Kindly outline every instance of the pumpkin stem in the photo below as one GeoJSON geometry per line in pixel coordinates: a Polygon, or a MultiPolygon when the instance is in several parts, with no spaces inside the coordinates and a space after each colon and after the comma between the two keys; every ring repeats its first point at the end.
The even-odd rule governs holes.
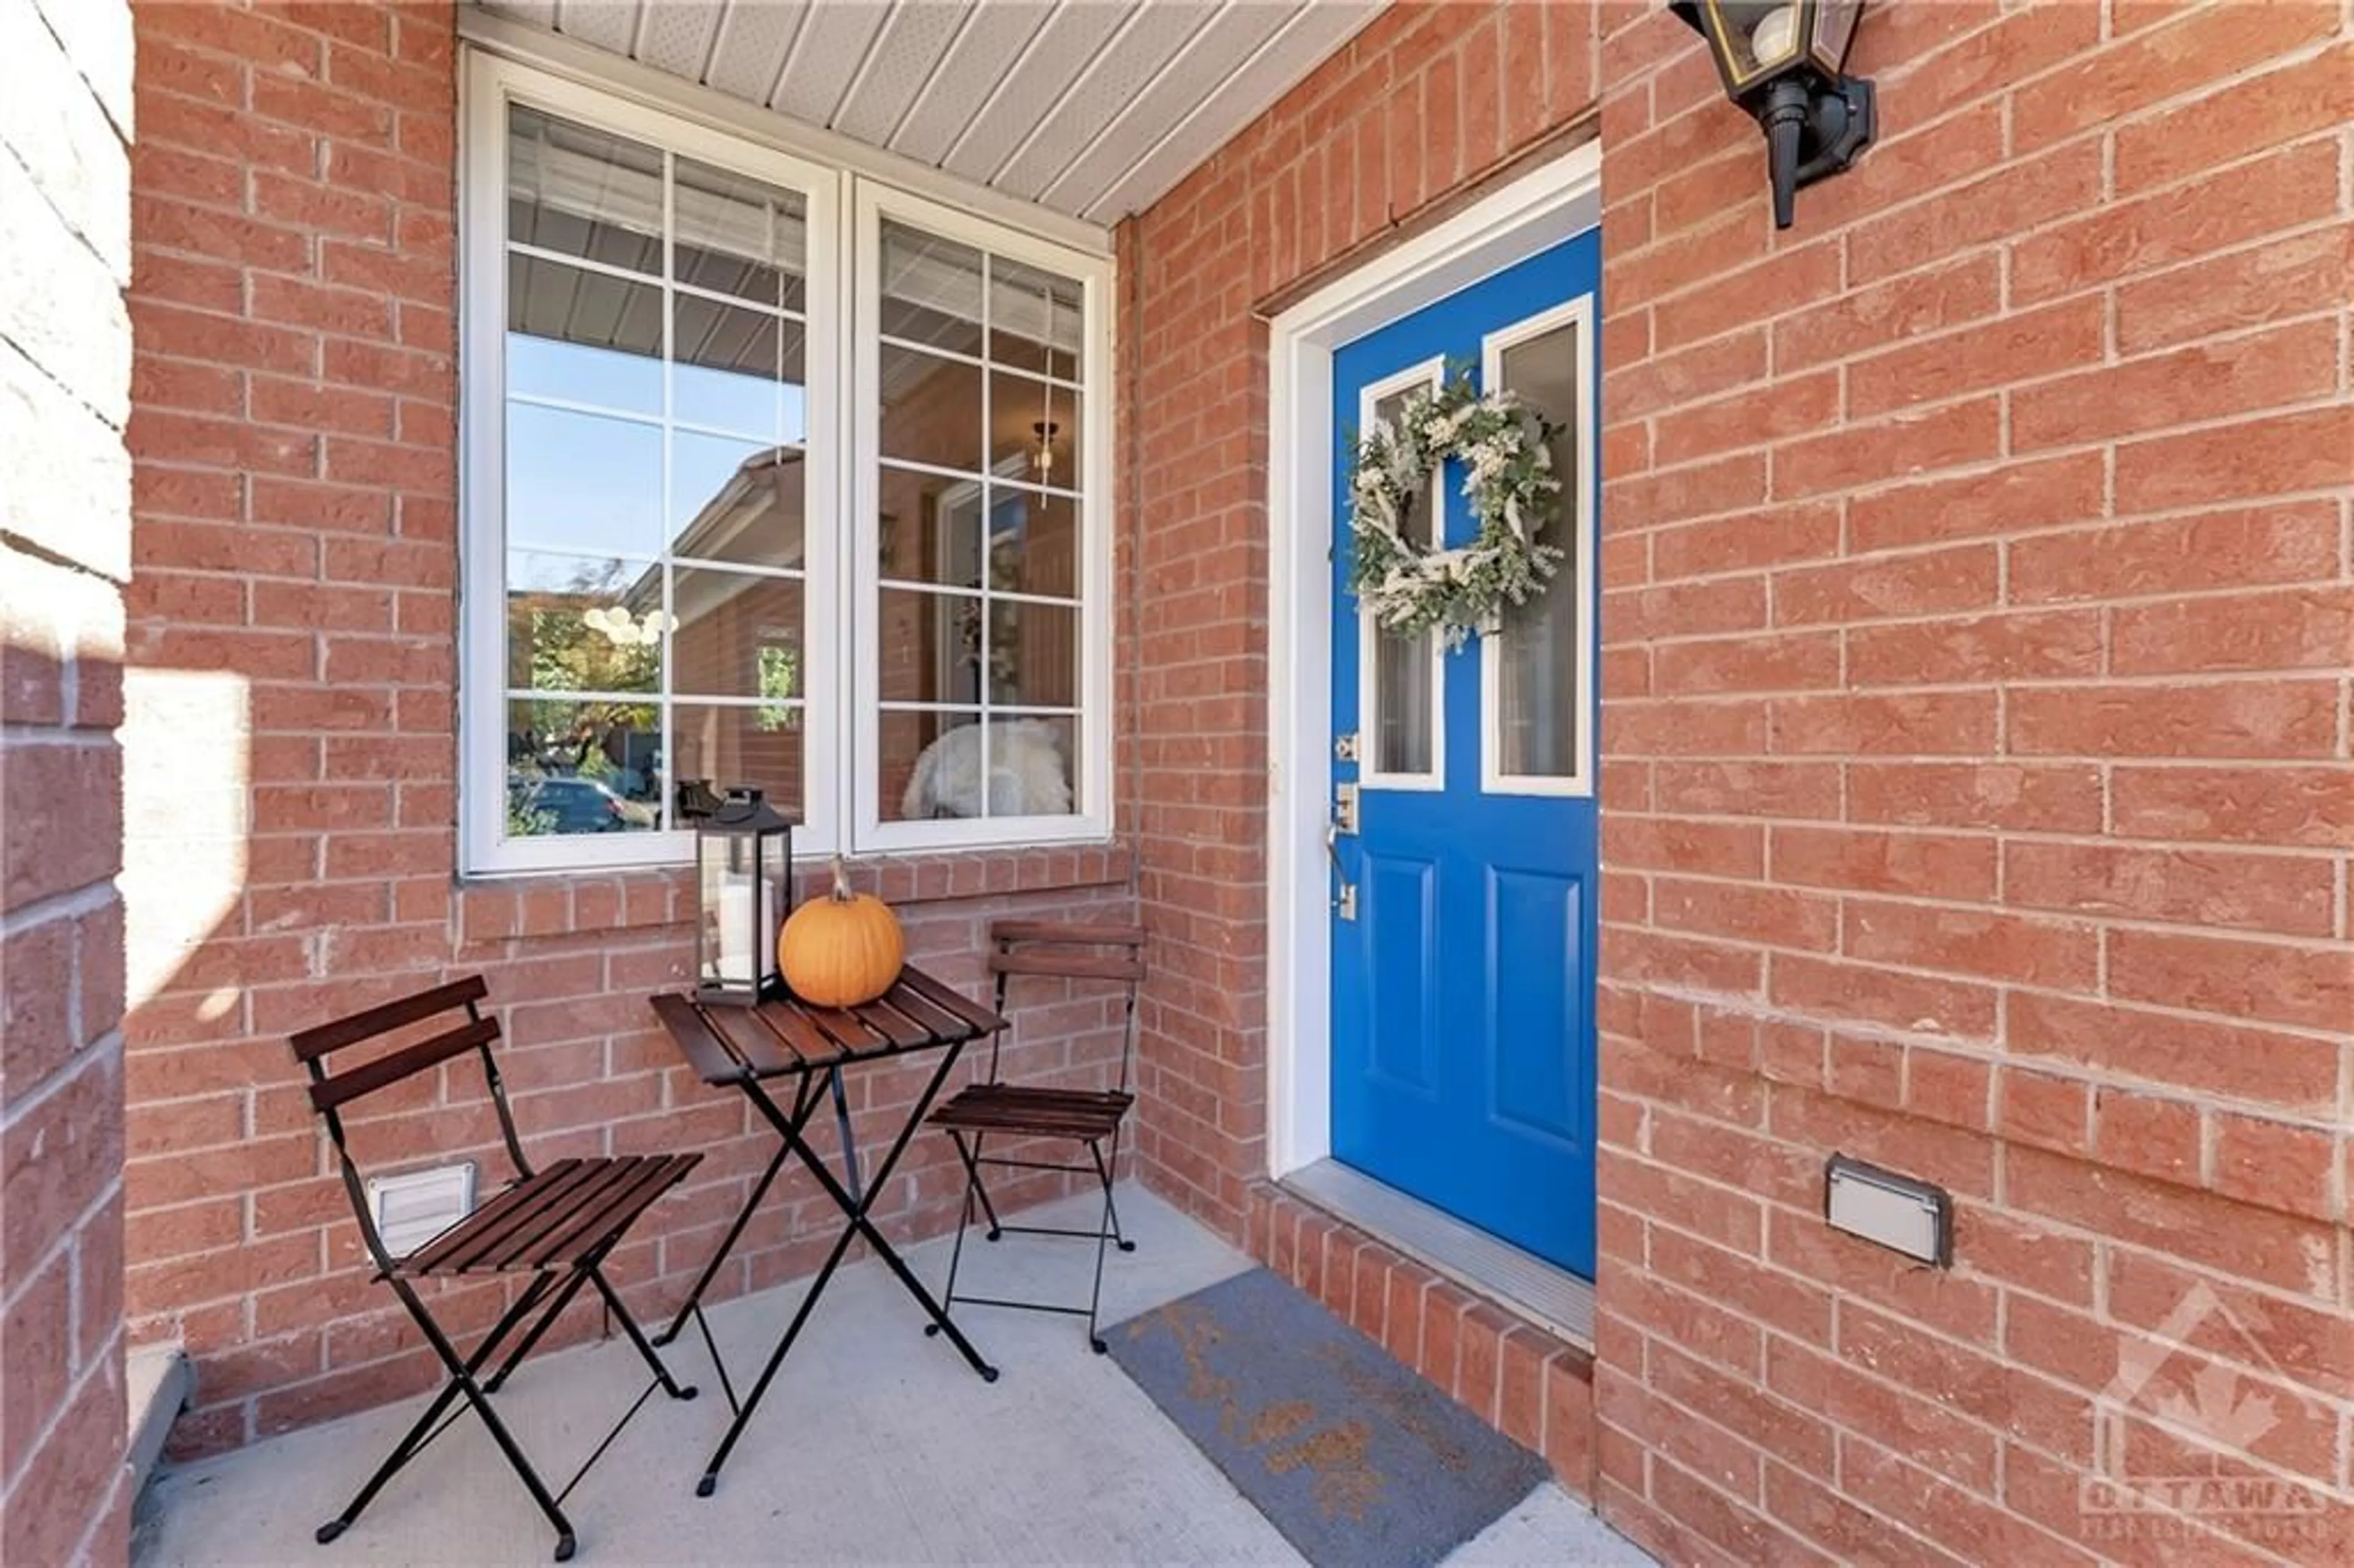
{"type": "Polygon", "coordinates": [[[832,885],[829,895],[832,901],[839,903],[849,903],[855,895],[847,876],[846,864],[843,856],[837,853],[832,859],[832,885]]]}

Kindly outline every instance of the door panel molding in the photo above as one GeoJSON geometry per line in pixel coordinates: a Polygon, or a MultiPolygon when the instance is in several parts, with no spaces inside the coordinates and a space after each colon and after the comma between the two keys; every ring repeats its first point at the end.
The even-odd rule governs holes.
{"type": "Polygon", "coordinates": [[[1333,541],[1331,355],[1335,347],[1599,224],[1600,146],[1590,141],[1572,148],[1278,313],[1269,323],[1268,519],[1270,538],[1269,669],[1282,675],[1271,681],[1267,784],[1269,1175],[1280,1178],[1328,1158],[1331,1149],[1329,866],[1322,842],[1331,804],[1331,550],[1333,541]]]}

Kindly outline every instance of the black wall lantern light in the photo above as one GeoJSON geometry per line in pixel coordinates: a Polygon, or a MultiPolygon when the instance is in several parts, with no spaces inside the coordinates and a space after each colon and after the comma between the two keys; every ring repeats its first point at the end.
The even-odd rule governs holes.
{"type": "Polygon", "coordinates": [[[1767,139],[1776,228],[1786,230],[1793,223],[1795,190],[1847,169],[1873,138],[1875,124],[1872,82],[1845,76],[1842,69],[1865,0],[1672,0],[1669,9],[1706,38],[1728,96],[1758,121],[1767,139]]]}

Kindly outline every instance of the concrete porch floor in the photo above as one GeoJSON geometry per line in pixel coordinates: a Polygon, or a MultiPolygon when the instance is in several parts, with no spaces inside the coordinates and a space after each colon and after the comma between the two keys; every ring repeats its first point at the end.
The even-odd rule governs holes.
{"type": "MultiPolygon", "coordinates": [[[[693,1496],[694,1484],[727,1417],[707,1356],[692,1332],[671,1349],[673,1365],[705,1393],[688,1404],[654,1398],[567,1501],[585,1563],[1299,1563],[1299,1555],[1114,1363],[1089,1352],[1077,1319],[968,1308],[959,1319],[1003,1375],[984,1385],[949,1348],[919,1333],[920,1315],[879,1265],[868,1260],[838,1276],[708,1500],[693,1496]]],[[[143,1503],[133,1559],[140,1565],[546,1563],[554,1539],[477,1422],[467,1417],[393,1481],[346,1535],[328,1548],[313,1542],[313,1528],[338,1510],[422,1406],[419,1400],[279,1438],[157,1477],[143,1503]]],[[[552,1482],[572,1468],[643,1383],[642,1362],[619,1340],[580,1346],[528,1364],[499,1399],[502,1414],[552,1482]]],[[[1114,1323],[1249,1267],[1249,1260],[1151,1194],[1123,1186],[1120,1213],[1140,1250],[1108,1260],[1104,1319],[1114,1323]]],[[[1453,1564],[1642,1565],[1649,1559],[1549,1481],[1449,1559],[1453,1564]]],[[[1084,1243],[1014,1237],[968,1248],[965,1280],[979,1292],[1084,1291],[1090,1252],[1084,1243]]],[[[798,1284],[716,1308],[713,1328],[741,1388],[798,1299],[798,1284]]],[[[948,1266],[946,1237],[908,1250],[909,1262],[936,1291],[948,1266]]],[[[1036,1212],[1047,1224],[1088,1223],[1083,1198],[1036,1212]]]]}

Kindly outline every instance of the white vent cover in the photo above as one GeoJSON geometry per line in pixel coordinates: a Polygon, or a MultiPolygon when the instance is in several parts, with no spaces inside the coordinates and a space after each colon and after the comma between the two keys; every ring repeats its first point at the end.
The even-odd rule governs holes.
{"type": "Polygon", "coordinates": [[[374,1221],[388,1253],[403,1257],[470,1213],[474,1204],[475,1168],[471,1161],[369,1180],[367,1190],[374,1221]]]}

